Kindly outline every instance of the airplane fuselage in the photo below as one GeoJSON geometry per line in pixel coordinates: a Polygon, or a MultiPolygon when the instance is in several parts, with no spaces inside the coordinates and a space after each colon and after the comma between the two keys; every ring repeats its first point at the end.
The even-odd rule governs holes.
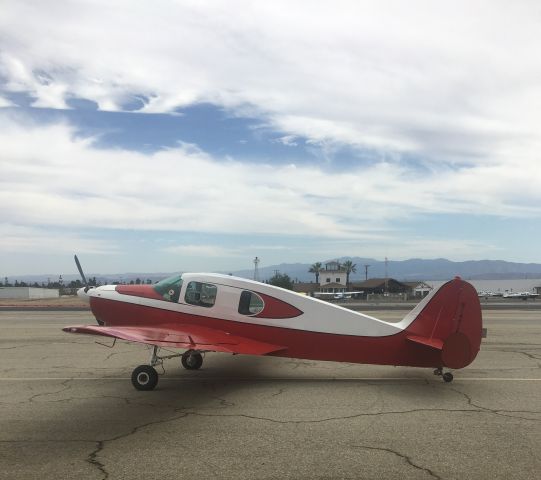
{"type": "MultiPolygon", "coordinates": [[[[184,274],[179,285],[163,291],[151,285],[131,286],[108,285],[91,289],[87,293],[92,311],[99,323],[107,327],[137,327],[171,329],[180,328],[203,328],[224,332],[283,347],[269,355],[307,359],[362,363],[427,367],[442,367],[441,349],[430,348],[408,340],[413,334],[424,333],[415,328],[416,319],[429,302],[429,297],[399,323],[388,322],[332,304],[269,285],[229,276],[214,274],[184,274]]],[[[472,289],[476,302],[478,295],[472,289]]],[[[468,298],[473,294],[468,290],[468,298]]]]}

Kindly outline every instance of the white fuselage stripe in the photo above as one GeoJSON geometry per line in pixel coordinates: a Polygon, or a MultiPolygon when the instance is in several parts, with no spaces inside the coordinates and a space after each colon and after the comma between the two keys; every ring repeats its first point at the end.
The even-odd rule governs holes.
{"type": "Polygon", "coordinates": [[[187,283],[191,280],[212,283],[219,286],[215,304],[210,308],[183,303],[178,303],[118,293],[113,286],[103,286],[88,291],[88,296],[123,302],[191,315],[250,324],[329,334],[370,337],[378,337],[394,335],[401,332],[413,321],[435,292],[425,299],[403,320],[397,323],[388,322],[323,301],[265,284],[244,279],[216,274],[183,274],[184,281],[180,296],[183,302],[187,283]],[[301,315],[289,318],[265,318],[243,315],[238,312],[239,297],[242,290],[248,290],[267,295],[293,306],[302,311],[301,315]]]}

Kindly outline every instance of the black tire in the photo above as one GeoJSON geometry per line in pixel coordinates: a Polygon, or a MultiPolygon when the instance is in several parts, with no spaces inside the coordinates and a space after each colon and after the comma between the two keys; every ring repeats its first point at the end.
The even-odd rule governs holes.
{"type": "Polygon", "coordinates": [[[202,366],[203,362],[203,357],[200,353],[191,351],[189,350],[182,355],[181,360],[182,365],[185,369],[192,370],[197,370],[202,366]]]}
{"type": "Polygon", "coordinates": [[[443,374],[442,377],[444,381],[444,382],[448,383],[452,382],[453,378],[453,374],[449,372],[447,372],[443,374]]]}
{"type": "Polygon", "coordinates": [[[151,366],[147,365],[140,365],[134,369],[132,373],[131,380],[133,385],[137,390],[144,391],[148,391],[153,390],[156,386],[158,382],[158,374],[156,370],[151,366]]]}

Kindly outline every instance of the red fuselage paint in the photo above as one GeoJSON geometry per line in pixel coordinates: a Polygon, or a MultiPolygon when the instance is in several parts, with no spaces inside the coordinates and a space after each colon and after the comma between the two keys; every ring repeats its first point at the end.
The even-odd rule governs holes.
{"type": "Polygon", "coordinates": [[[95,316],[109,326],[138,326],[150,328],[173,324],[184,325],[198,324],[202,326],[249,338],[258,341],[285,346],[287,349],[269,355],[295,358],[372,364],[410,366],[421,367],[438,367],[442,365],[441,352],[406,341],[407,331],[384,337],[370,337],[322,333],[220,319],[190,314],[130,303],[94,297],[90,299],[91,308],[95,316]]]}

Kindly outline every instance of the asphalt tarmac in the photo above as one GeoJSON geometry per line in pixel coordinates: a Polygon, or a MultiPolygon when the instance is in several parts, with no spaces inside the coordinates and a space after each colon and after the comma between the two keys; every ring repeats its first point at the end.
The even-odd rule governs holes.
{"type": "MultiPolygon", "coordinates": [[[[202,370],[193,372],[182,369],[178,358],[164,362],[166,371],[154,392],[134,391],[129,379],[133,367],[149,360],[146,347],[118,342],[113,349],[95,343],[96,337],[65,334],[62,326],[94,322],[89,312],[0,312],[0,479],[151,479],[281,479],[288,478],[311,479],[520,479],[539,478],[541,466],[541,311],[516,309],[484,312],[488,335],[474,364],[456,373],[454,382],[447,384],[427,370],[207,353],[202,370]]],[[[401,318],[404,312],[385,311],[372,314],[384,319],[401,318]]],[[[111,346],[111,339],[97,339],[111,346]]]]}

